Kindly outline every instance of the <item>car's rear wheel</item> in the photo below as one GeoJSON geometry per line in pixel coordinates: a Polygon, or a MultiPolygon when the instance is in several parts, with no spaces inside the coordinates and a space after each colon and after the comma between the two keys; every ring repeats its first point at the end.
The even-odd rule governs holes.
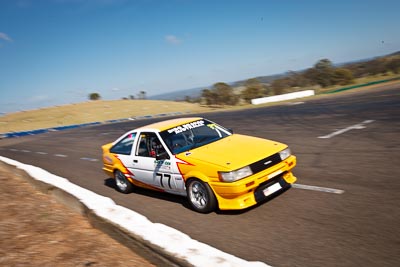
{"type": "Polygon", "coordinates": [[[118,170],[116,170],[114,174],[115,179],[115,183],[117,187],[118,191],[127,194],[133,191],[133,185],[130,183],[122,172],[118,170]]]}
{"type": "Polygon", "coordinates": [[[192,179],[187,182],[186,191],[187,189],[187,195],[189,202],[194,210],[201,213],[208,213],[215,210],[217,206],[217,201],[213,192],[209,185],[197,179],[192,179]]]}

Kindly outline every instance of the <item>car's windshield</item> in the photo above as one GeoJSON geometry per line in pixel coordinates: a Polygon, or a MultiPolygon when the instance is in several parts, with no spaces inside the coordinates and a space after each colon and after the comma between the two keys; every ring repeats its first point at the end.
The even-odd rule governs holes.
{"type": "Polygon", "coordinates": [[[200,120],[184,124],[178,126],[164,131],[160,133],[161,136],[168,147],[173,154],[177,154],[192,149],[214,142],[232,134],[228,130],[223,127],[208,120],[200,119],[200,120]]]}

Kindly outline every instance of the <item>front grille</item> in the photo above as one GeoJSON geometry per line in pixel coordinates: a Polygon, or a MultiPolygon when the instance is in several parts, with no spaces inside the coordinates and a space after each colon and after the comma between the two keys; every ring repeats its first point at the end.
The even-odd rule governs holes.
{"type": "Polygon", "coordinates": [[[273,155],[256,162],[250,165],[251,171],[252,169],[253,174],[260,172],[282,161],[280,157],[279,153],[277,153],[273,155]]]}

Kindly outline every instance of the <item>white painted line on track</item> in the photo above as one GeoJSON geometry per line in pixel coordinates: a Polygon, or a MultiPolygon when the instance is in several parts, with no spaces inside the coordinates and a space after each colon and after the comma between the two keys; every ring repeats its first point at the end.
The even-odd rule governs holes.
{"type": "Polygon", "coordinates": [[[367,127],[364,125],[374,122],[374,120],[366,120],[361,123],[353,125],[343,129],[339,130],[327,135],[323,136],[319,136],[318,138],[324,139],[328,139],[333,137],[337,135],[339,135],[351,130],[354,130],[363,129],[367,127]]]}
{"type": "MultiPolygon", "coordinates": [[[[8,150],[15,152],[34,153],[41,155],[46,155],[50,154],[48,152],[38,151],[33,151],[33,152],[29,150],[20,150],[12,148],[8,150]]],[[[98,162],[99,160],[99,159],[87,157],[81,157],[80,160],[83,160],[91,162],[98,162]]],[[[54,154],[53,156],[61,158],[67,158],[68,156],[69,155],[61,154],[54,154]]]]}
{"type": "Polygon", "coordinates": [[[306,103],[304,102],[295,102],[291,103],[288,103],[288,105],[298,105],[306,103]]]}
{"type": "Polygon", "coordinates": [[[98,160],[99,159],[85,157],[81,157],[83,158],[79,158],[82,160],[94,162],[97,162],[98,160]]]}
{"type": "Polygon", "coordinates": [[[293,189],[294,188],[306,190],[318,191],[323,192],[337,194],[342,194],[346,191],[343,190],[331,188],[315,186],[310,185],[296,184],[292,184],[293,189]]]}
{"type": "Polygon", "coordinates": [[[62,154],[61,154],[54,154],[55,157],[60,157],[65,158],[69,156],[62,154]]]}

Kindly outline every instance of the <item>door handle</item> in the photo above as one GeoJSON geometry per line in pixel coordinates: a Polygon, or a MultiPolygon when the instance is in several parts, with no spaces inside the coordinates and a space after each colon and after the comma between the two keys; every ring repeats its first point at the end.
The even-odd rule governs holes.
{"type": "Polygon", "coordinates": [[[133,160],[134,163],[138,163],[138,160],[133,160]]]}

